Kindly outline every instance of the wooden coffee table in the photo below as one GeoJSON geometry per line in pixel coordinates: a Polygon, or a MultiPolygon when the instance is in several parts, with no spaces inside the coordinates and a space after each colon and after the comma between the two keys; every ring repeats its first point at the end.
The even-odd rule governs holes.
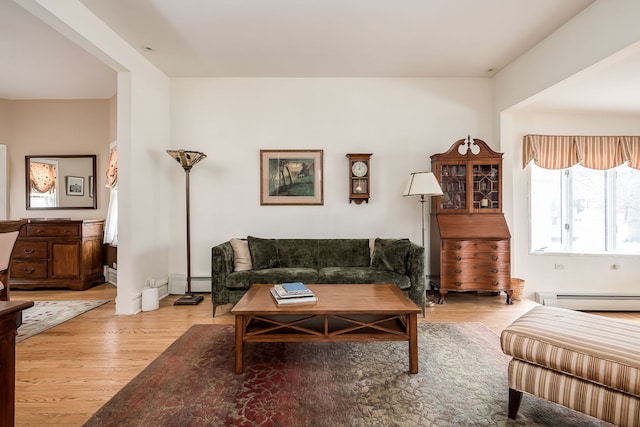
{"type": "Polygon", "coordinates": [[[318,302],[297,304],[277,305],[270,293],[270,288],[274,285],[254,284],[231,311],[235,316],[235,372],[239,374],[243,372],[243,352],[245,343],[282,342],[408,341],[409,359],[409,371],[413,374],[418,372],[417,315],[421,312],[420,308],[412,301],[394,284],[317,284],[308,286],[318,297],[318,302]]]}

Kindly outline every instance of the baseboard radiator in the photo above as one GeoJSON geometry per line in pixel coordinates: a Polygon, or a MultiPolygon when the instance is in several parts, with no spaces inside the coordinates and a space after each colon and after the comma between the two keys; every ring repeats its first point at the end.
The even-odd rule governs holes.
{"type": "Polygon", "coordinates": [[[544,292],[535,292],[535,298],[538,303],[544,305],[584,311],[640,311],[640,295],[622,294],[594,294],[566,293],[544,292]]]}
{"type": "MultiPolygon", "coordinates": [[[[184,295],[186,291],[186,275],[182,274],[171,274],[169,277],[169,294],[184,295]]],[[[195,293],[211,293],[211,277],[203,276],[191,276],[191,291],[195,293]]]]}

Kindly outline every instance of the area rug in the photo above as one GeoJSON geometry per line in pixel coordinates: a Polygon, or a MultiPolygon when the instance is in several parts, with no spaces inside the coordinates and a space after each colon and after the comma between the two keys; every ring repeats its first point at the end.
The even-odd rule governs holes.
{"type": "Polygon", "coordinates": [[[22,311],[23,321],[22,325],[18,328],[16,342],[20,342],[35,335],[69,320],[77,316],[109,302],[109,300],[62,300],[58,301],[35,301],[34,306],[22,311]]]}
{"type": "Polygon", "coordinates": [[[509,358],[502,354],[497,335],[480,323],[420,323],[419,328],[419,374],[408,374],[408,344],[403,342],[341,343],[258,343],[245,345],[244,374],[234,374],[234,327],[229,325],[196,325],[192,327],[100,409],[84,426],[385,426],[602,426],[607,425],[584,415],[528,395],[524,395],[517,419],[513,421],[507,419],[507,366],[509,358]]]}

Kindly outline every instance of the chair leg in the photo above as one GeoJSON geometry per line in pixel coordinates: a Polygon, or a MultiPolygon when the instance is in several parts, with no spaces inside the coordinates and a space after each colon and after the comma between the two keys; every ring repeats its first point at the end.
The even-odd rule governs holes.
{"type": "Polygon", "coordinates": [[[515,419],[517,415],[520,406],[522,395],[522,391],[514,390],[516,389],[509,388],[509,393],[508,414],[508,418],[515,419]]]}

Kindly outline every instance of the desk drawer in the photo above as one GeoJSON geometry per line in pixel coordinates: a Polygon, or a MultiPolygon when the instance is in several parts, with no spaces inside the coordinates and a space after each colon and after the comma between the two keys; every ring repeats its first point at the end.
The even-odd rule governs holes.
{"type": "Polygon", "coordinates": [[[12,259],[48,259],[48,243],[45,241],[40,242],[28,241],[22,241],[18,240],[15,244],[12,254],[12,259]]]}
{"type": "Polygon", "coordinates": [[[27,224],[27,233],[29,237],[77,237],[81,236],[81,224],[27,224]]]}
{"type": "Polygon", "coordinates": [[[43,279],[48,277],[48,262],[45,260],[31,261],[13,260],[11,264],[11,278],[22,279],[43,279]]]}

